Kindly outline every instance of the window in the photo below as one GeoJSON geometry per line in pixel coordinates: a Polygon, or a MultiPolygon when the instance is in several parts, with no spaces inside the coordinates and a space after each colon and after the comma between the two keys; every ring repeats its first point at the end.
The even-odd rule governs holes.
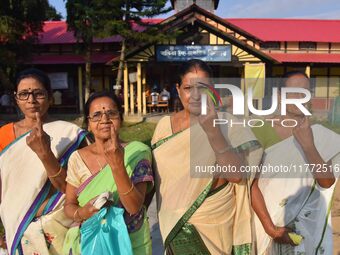
{"type": "Polygon", "coordinates": [[[60,45],[54,44],[52,46],[52,43],[49,47],[49,53],[60,53],[60,45]]]}
{"type": "Polygon", "coordinates": [[[279,50],[280,48],[280,42],[264,42],[266,43],[261,43],[260,46],[262,49],[269,50],[279,50]]]}
{"type": "Polygon", "coordinates": [[[67,53],[65,52],[69,53],[72,52],[73,54],[74,50],[74,46],[73,48],[74,45],[70,44],[65,44],[60,47],[62,47],[61,49],[63,53],[67,53]]]}
{"type": "Polygon", "coordinates": [[[299,45],[299,49],[302,50],[316,50],[316,43],[314,42],[300,42],[299,45]]]}

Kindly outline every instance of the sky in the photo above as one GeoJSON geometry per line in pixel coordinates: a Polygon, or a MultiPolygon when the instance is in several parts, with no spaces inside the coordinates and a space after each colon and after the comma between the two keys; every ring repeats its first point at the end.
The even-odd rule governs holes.
{"type": "MultiPolygon", "coordinates": [[[[293,18],[316,19],[340,19],[340,0],[220,0],[219,6],[215,13],[222,18],[293,18]]],[[[65,19],[66,15],[65,4],[64,0],[49,0],[50,4],[56,8],[63,16],[65,19]]],[[[161,16],[161,18],[169,16],[173,13],[170,12],[164,16],[161,16]]],[[[170,6],[170,0],[168,4],[170,6]]]]}

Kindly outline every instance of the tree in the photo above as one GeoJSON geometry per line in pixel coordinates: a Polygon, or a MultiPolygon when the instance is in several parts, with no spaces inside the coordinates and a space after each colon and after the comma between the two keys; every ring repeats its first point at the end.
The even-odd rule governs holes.
{"type": "Polygon", "coordinates": [[[85,55],[85,102],[88,98],[90,93],[91,73],[91,52],[94,38],[99,37],[107,37],[109,35],[102,32],[107,23],[111,20],[119,20],[122,18],[120,8],[121,10],[121,0],[114,1],[98,0],[68,0],[66,4],[67,16],[68,30],[73,31],[78,41],[79,51],[85,55]]]}
{"type": "MultiPolygon", "coordinates": [[[[127,42],[130,41],[130,43],[137,42],[154,42],[161,41],[172,36],[170,35],[158,34],[158,25],[152,24],[147,23],[142,21],[143,17],[151,18],[152,17],[169,12],[172,8],[166,8],[166,4],[167,0],[126,0],[123,7],[124,19],[125,25],[121,26],[120,29],[119,34],[123,36],[117,77],[116,82],[116,87],[121,86],[124,66],[126,49],[128,44],[127,42]],[[146,29],[142,32],[136,33],[132,26],[134,23],[140,25],[146,29]]],[[[120,92],[116,89],[117,94],[120,92]]]]}
{"type": "Polygon", "coordinates": [[[46,14],[47,20],[54,21],[59,21],[63,18],[61,14],[62,13],[57,12],[55,8],[56,7],[54,7],[50,5],[49,5],[46,10],[46,14]]]}
{"type": "Polygon", "coordinates": [[[114,0],[110,1],[104,0],[68,0],[66,4],[68,29],[74,32],[80,46],[81,51],[85,56],[85,100],[87,100],[89,95],[91,78],[91,51],[94,38],[103,38],[118,35],[122,36],[121,54],[118,75],[116,84],[121,84],[121,79],[125,53],[128,43],[132,43],[138,41],[158,40],[161,36],[156,33],[155,30],[149,29],[147,33],[136,33],[133,28],[134,23],[148,27],[151,25],[142,22],[142,17],[150,17],[167,12],[171,9],[165,7],[167,0],[114,0]]]}
{"type": "Polygon", "coordinates": [[[1,58],[0,67],[0,85],[9,89],[11,86],[11,82],[16,72],[18,66],[21,62],[29,57],[32,50],[33,43],[36,42],[38,34],[42,29],[43,23],[48,17],[46,10],[50,8],[48,0],[23,0],[19,1],[7,0],[0,0],[0,60],[1,58]]]}

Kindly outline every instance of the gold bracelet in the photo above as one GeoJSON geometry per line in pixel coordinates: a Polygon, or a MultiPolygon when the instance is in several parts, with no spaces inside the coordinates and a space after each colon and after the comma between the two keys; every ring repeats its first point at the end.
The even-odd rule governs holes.
{"type": "Polygon", "coordinates": [[[80,222],[83,220],[80,215],[79,212],[80,207],[78,208],[77,208],[73,215],[73,220],[74,222],[78,222],[75,217],[76,217],[76,214],[78,214],[79,223],[80,222]]]}
{"type": "Polygon", "coordinates": [[[51,176],[48,176],[48,178],[53,178],[57,177],[61,174],[62,170],[62,168],[60,165],[59,171],[55,174],[51,176]]]}
{"type": "Polygon", "coordinates": [[[132,193],[132,191],[134,188],[134,184],[132,183],[131,187],[127,192],[121,193],[119,194],[126,196],[124,195],[128,195],[131,191],[132,193]]]}
{"type": "Polygon", "coordinates": [[[74,213],[73,216],[73,221],[76,222],[76,221],[75,217],[79,209],[80,208],[77,208],[74,213]]]}

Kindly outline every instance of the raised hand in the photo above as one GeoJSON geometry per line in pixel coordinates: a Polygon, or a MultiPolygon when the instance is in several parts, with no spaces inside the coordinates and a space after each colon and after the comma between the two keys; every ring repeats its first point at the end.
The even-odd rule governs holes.
{"type": "Polygon", "coordinates": [[[40,113],[36,112],[36,123],[31,132],[26,138],[26,142],[27,144],[38,156],[40,158],[47,154],[47,153],[51,152],[51,147],[50,149],[51,144],[51,140],[49,135],[43,130],[43,122],[42,124],[40,113]]]}
{"type": "Polygon", "coordinates": [[[104,151],[105,157],[107,161],[110,165],[113,170],[118,167],[124,167],[124,150],[119,141],[118,133],[113,123],[111,125],[111,135],[110,139],[107,140],[104,145],[104,151]]]}
{"type": "Polygon", "coordinates": [[[293,135],[294,137],[303,149],[308,149],[313,147],[314,145],[314,141],[312,129],[311,130],[309,119],[310,118],[306,117],[293,129],[293,135]]]}

